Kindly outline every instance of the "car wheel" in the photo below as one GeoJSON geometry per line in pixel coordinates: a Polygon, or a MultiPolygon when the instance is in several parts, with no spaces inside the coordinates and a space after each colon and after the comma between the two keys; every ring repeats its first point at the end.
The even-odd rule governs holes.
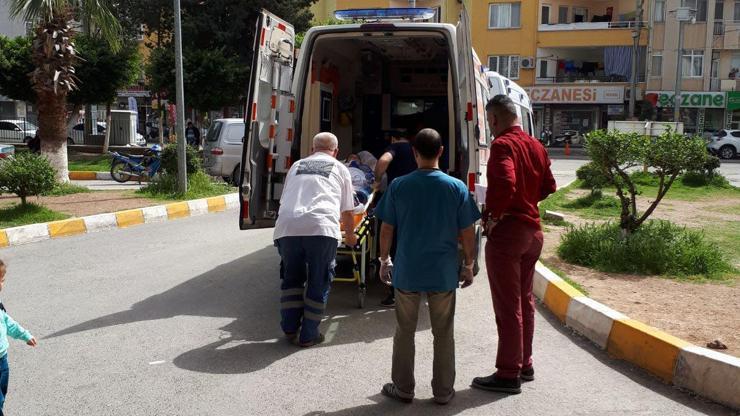
{"type": "Polygon", "coordinates": [[[24,143],[24,144],[28,145],[29,143],[33,138],[31,137],[25,137],[23,141],[24,143]]]}
{"type": "Polygon", "coordinates": [[[719,149],[719,156],[723,159],[730,159],[734,158],[736,154],[736,150],[731,146],[729,145],[725,145],[719,149]]]}
{"type": "Polygon", "coordinates": [[[237,165],[234,169],[231,176],[230,181],[233,186],[239,186],[240,174],[240,165],[237,165]]]}
{"type": "Polygon", "coordinates": [[[73,139],[68,137],[67,140],[67,145],[74,145],[75,143],[73,139]]]}

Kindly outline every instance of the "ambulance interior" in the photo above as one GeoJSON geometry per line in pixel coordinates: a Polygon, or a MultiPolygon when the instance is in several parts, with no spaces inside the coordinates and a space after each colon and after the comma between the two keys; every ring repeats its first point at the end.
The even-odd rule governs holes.
{"type": "Polygon", "coordinates": [[[402,32],[374,33],[329,34],[319,37],[314,45],[310,62],[310,74],[305,84],[301,125],[301,156],[310,153],[312,136],[321,131],[331,131],[339,138],[340,160],[366,149],[378,159],[390,144],[391,136],[404,136],[408,130],[417,131],[422,128],[433,128],[441,134],[445,151],[439,167],[445,171],[455,170],[449,155],[454,154],[455,131],[453,82],[450,67],[450,51],[448,42],[442,34],[431,32],[402,32]]]}

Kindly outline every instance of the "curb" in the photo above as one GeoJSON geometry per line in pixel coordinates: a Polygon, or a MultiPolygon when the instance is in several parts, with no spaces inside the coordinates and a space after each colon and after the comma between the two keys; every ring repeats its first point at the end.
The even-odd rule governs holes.
{"type": "Polygon", "coordinates": [[[664,381],[735,409],[740,409],[740,359],[732,356],[697,346],[633,319],[585,296],[538,261],[534,277],[534,293],[559,320],[593,342],[612,356],[632,363],[646,370],[664,381]]]}
{"type": "Polygon", "coordinates": [[[68,219],[54,222],[40,223],[4,229],[0,229],[0,248],[22,245],[46,240],[82,234],[104,231],[119,228],[126,228],[147,223],[154,223],[224,211],[239,206],[238,192],[226,195],[202,199],[178,202],[162,205],[68,219]]]}
{"type": "Polygon", "coordinates": [[[81,171],[69,171],[69,180],[76,180],[80,181],[87,180],[112,180],[110,172],[103,172],[81,171]]]}

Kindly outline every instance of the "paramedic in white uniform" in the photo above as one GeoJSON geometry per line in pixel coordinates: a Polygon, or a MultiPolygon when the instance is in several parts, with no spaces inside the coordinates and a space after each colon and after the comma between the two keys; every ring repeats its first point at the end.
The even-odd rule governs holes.
{"type": "Polygon", "coordinates": [[[281,275],[281,326],[288,339],[305,348],[321,343],[324,339],[319,330],[334,273],[338,243],[343,239],[340,229],[340,216],[346,245],[354,246],[357,242],[353,226],[354,192],[349,169],[336,159],[338,152],[338,140],[334,134],[323,132],[313,138],[313,154],[294,163],[287,176],[280,203],[279,213],[274,234],[274,240],[282,260],[281,275]]]}

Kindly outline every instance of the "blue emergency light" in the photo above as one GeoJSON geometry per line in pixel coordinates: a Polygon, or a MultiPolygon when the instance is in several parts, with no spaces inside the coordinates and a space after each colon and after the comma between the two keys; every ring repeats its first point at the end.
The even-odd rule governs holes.
{"type": "Polygon", "coordinates": [[[435,17],[435,11],[430,8],[384,8],[382,9],[353,9],[339,10],[335,11],[335,18],[345,21],[364,20],[427,20],[435,17]]]}

